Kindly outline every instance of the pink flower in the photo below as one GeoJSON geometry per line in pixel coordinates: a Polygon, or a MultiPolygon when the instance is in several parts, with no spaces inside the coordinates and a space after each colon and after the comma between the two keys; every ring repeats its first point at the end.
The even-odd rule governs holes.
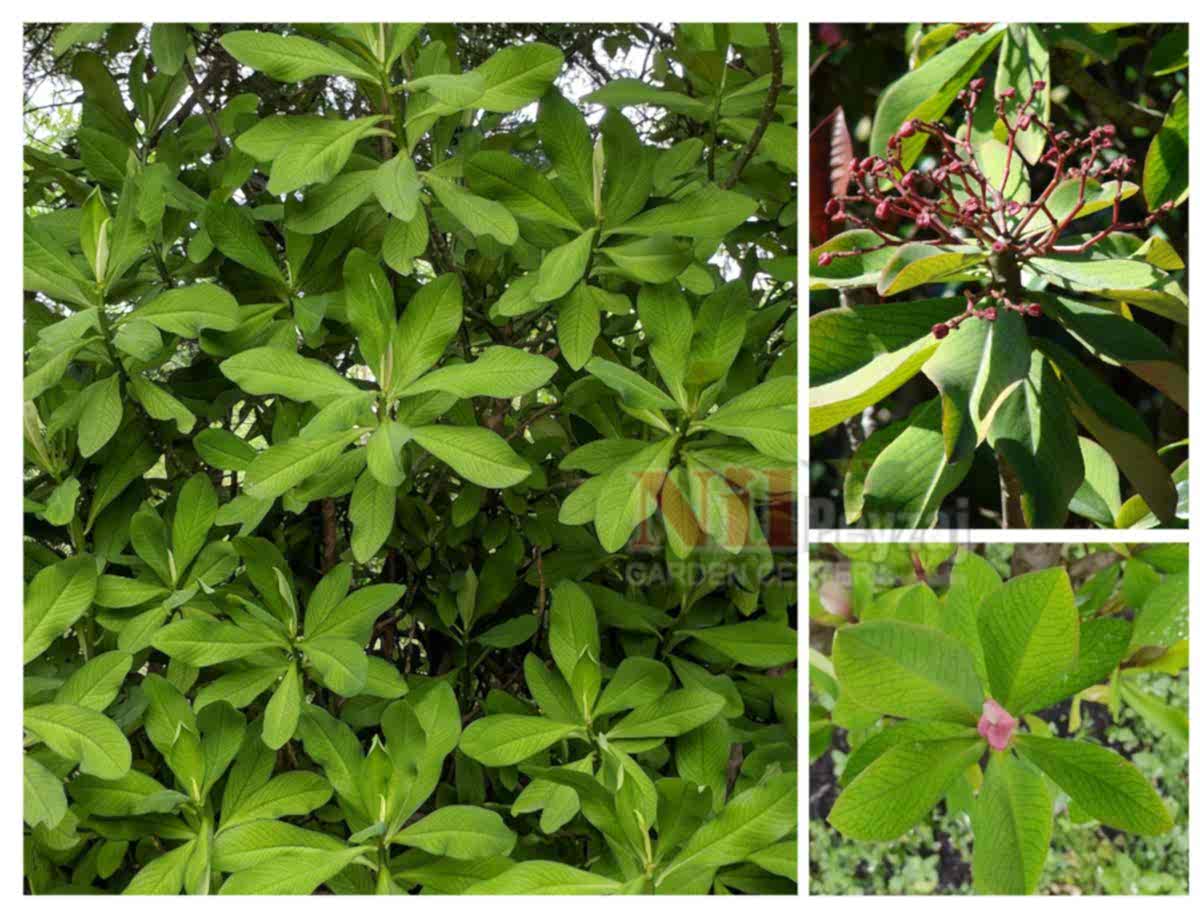
{"type": "Polygon", "coordinates": [[[985,702],[977,727],[980,736],[986,739],[991,748],[998,751],[1006,749],[1009,744],[1017,723],[1016,719],[1010,714],[996,701],[990,699],[985,702]]]}

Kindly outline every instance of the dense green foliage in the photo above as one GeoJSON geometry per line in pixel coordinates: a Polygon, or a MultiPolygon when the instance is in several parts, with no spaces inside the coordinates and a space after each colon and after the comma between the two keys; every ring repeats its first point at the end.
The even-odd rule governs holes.
{"type": "MultiPolygon", "coordinates": [[[[1161,797],[1155,782],[1178,792],[1177,775],[1165,775],[1158,756],[1187,756],[1186,676],[1188,636],[1187,547],[1150,545],[1121,556],[1086,551],[1071,564],[1075,588],[1066,567],[1052,566],[1004,579],[993,565],[965,549],[951,562],[953,546],[895,547],[887,558],[867,546],[840,546],[851,559],[829,578],[818,567],[810,614],[815,627],[811,660],[810,751],[814,817],[827,821],[839,837],[814,824],[811,868],[814,885],[835,892],[846,857],[887,862],[890,886],[865,885],[866,891],[903,891],[924,872],[905,852],[929,847],[929,812],[941,832],[940,852],[929,861],[939,887],[957,888],[969,870],[976,893],[1031,893],[1062,882],[1055,857],[1047,860],[1058,830],[1086,839],[1086,828],[1139,853],[1147,867],[1164,855],[1177,861],[1186,833],[1186,793],[1161,797]],[[1144,751],[1114,731],[1093,743],[1085,727],[1101,715],[1109,722],[1131,720],[1138,735],[1159,737],[1144,751]],[[851,841],[900,842],[900,847],[856,847],[851,841]],[[837,791],[831,787],[830,754],[837,763],[837,791]],[[824,886],[822,853],[829,856],[829,885],[824,886]],[[1130,763],[1118,753],[1139,752],[1130,763]],[[1179,684],[1163,684],[1164,673],[1179,684]]],[[[1120,861],[1103,888],[1129,879],[1120,861]]],[[[1162,891],[1179,891],[1165,877],[1151,884],[1162,891]]]]}
{"type": "Polygon", "coordinates": [[[377,24],[292,26],[84,25],[27,28],[29,68],[48,68],[80,98],[79,117],[36,115],[25,161],[25,887],[31,893],[445,893],[794,892],[797,789],[794,493],[796,452],[796,29],[783,26],[582,27],[568,51],[510,28],[377,24]],[[609,78],[602,64],[634,49],[644,53],[642,73],[609,78]],[[576,102],[579,81],[600,71],[599,86],[576,102]]]}
{"type": "Polygon", "coordinates": [[[816,459],[837,461],[815,466],[818,526],[922,529],[937,525],[1052,528],[1089,524],[1118,528],[1185,525],[1188,516],[1186,294],[1188,167],[1187,26],[999,24],[827,29],[814,45],[813,116],[810,280],[810,423],[816,459]],[[890,43],[892,68],[875,99],[835,74],[890,43]],[[851,112],[862,118],[851,133],[851,112]]]}

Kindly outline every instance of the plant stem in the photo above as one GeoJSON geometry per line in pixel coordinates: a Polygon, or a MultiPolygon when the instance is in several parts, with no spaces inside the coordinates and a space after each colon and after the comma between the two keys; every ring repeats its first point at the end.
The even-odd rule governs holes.
{"type": "MultiPolygon", "coordinates": [[[[1001,498],[1002,529],[1023,529],[1027,527],[1021,503],[1022,488],[1016,473],[1004,457],[997,450],[996,457],[999,469],[999,482],[1001,498]]],[[[1013,303],[1021,302],[1022,294],[1019,264],[1011,253],[1002,253],[989,256],[989,264],[994,278],[1007,296],[1013,303]]]]}

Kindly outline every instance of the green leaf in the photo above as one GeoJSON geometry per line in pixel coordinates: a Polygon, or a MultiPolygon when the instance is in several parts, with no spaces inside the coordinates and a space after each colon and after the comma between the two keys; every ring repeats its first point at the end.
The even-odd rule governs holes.
{"type": "Polygon", "coordinates": [[[1029,376],[1032,350],[1022,317],[1001,308],[995,321],[976,319],[969,320],[950,334],[922,370],[942,393],[942,426],[946,458],[954,463],[968,458],[988,434],[997,412],[1029,376]]]}
{"type": "Polygon", "coordinates": [[[918,823],[940,800],[953,780],[981,757],[986,745],[981,739],[967,738],[931,739],[902,743],[887,750],[863,770],[839,795],[828,817],[830,824],[846,837],[860,841],[888,841],[898,837],[918,823]]]}
{"type": "Polygon", "coordinates": [[[653,514],[657,506],[657,497],[667,473],[671,457],[678,439],[673,435],[650,444],[614,468],[605,477],[605,482],[596,499],[595,527],[601,544],[607,552],[615,552],[621,549],[634,529],[653,514]]]}
{"type": "Polygon", "coordinates": [[[247,469],[244,484],[246,493],[257,499],[264,500],[274,499],[312,475],[324,469],[341,454],[346,445],[359,438],[361,432],[358,428],[312,439],[296,438],[270,448],[259,454],[247,469]]]}
{"type": "Polygon", "coordinates": [[[269,251],[247,209],[230,204],[213,201],[206,208],[204,214],[204,228],[215,246],[222,254],[255,272],[283,285],[285,280],[273,254],[269,251]]]}
{"type": "Polygon", "coordinates": [[[191,442],[202,460],[215,468],[227,471],[245,471],[259,453],[244,440],[228,430],[222,428],[210,427],[196,435],[191,442]]]}
{"type": "Polygon", "coordinates": [[[335,399],[364,393],[353,382],[335,372],[330,366],[317,360],[303,357],[291,350],[269,346],[244,350],[219,364],[222,373],[251,395],[282,395],[296,401],[310,401],[320,404],[326,404],[335,399]]]}
{"type": "Polygon", "coordinates": [[[62,782],[37,759],[26,753],[23,757],[23,814],[25,823],[32,828],[42,825],[52,828],[60,823],[67,813],[68,806],[62,782]]]}
{"type": "Polygon", "coordinates": [[[421,287],[408,303],[398,321],[394,339],[404,345],[396,350],[393,390],[397,390],[411,383],[436,363],[462,323],[462,286],[455,274],[443,274],[421,287]]]}
{"type": "Polygon", "coordinates": [[[561,298],[574,288],[585,275],[591,255],[592,245],[596,232],[593,227],[569,242],[555,248],[546,254],[539,269],[533,293],[534,301],[547,302],[561,298]]]}
{"type": "Polygon", "coordinates": [[[212,869],[227,873],[237,873],[272,859],[296,856],[316,856],[323,852],[338,852],[345,848],[344,842],[326,833],[303,828],[279,821],[263,819],[223,828],[214,839],[212,858],[212,869]]]}
{"type": "Polygon", "coordinates": [[[1048,850],[1053,824],[1053,800],[1044,780],[1036,770],[1009,755],[994,755],[989,761],[973,822],[978,824],[974,848],[973,871],[975,887],[980,894],[1027,895],[1036,892],[1048,850]]]}
{"type": "Polygon", "coordinates": [[[1189,608],[1188,575],[1184,573],[1166,575],[1147,596],[1134,621],[1133,643],[1134,647],[1147,646],[1158,646],[1167,647],[1187,637],[1189,608]]]}
{"type": "Polygon", "coordinates": [[[412,428],[412,437],[419,445],[444,462],[465,479],[486,488],[508,488],[527,478],[532,470],[495,432],[484,428],[436,425],[412,428]]]}
{"type": "Polygon", "coordinates": [[[391,533],[396,509],[396,487],[379,483],[372,474],[364,473],[359,475],[352,494],[349,513],[352,526],[351,546],[356,561],[361,564],[371,559],[381,548],[391,533]]]}
{"type": "Polygon", "coordinates": [[[475,70],[484,78],[485,92],[474,104],[475,107],[494,112],[512,112],[539,99],[561,71],[564,59],[561,50],[539,41],[500,49],[475,70]]]}
{"type": "Polygon", "coordinates": [[[684,242],[665,236],[656,236],[618,245],[607,245],[597,250],[612,262],[617,272],[623,276],[638,282],[660,284],[673,280],[691,264],[690,247],[684,242]]]}
{"type": "Polygon", "coordinates": [[[1138,413],[1065,349],[1050,341],[1038,339],[1037,346],[1054,364],[1066,389],[1072,412],[1077,420],[1113,458],[1160,521],[1174,520],[1178,496],[1170,471],[1158,454],[1153,437],[1138,413]]]}
{"type": "Polygon", "coordinates": [[[833,658],[841,689],[859,705],[871,711],[894,716],[957,722],[975,725],[984,701],[969,649],[961,643],[930,627],[895,621],[880,620],[862,623],[838,630],[834,641],[833,658]]]}
{"type": "Polygon", "coordinates": [[[112,779],[120,778],[129,770],[131,763],[131,751],[128,741],[114,722],[96,711],[78,705],[53,703],[33,706],[24,710],[24,728],[41,740],[53,751],[72,762],[77,762],[81,771],[99,778],[112,779]]]}
{"type": "Polygon", "coordinates": [[[648,705],[657,700],[667,691],[671,682],[671,674],[667,667],[660,661],[644,657],[626,657],[620,663],[602,692],[593,712],[595,716],[599,716],[648,705]]]}
{"type": "Polygon", "coordinates": [[[464,890],[468,895],[612,895],[620,892],[621,884],[615,879],[552,861],[542,860],[531,860],[519,863],[499,875],[475,884],[464,890]]]}
{"type": "Polygon", "coordinates": [[[689,839],[682,849],[663,869],[654,882],[661,892],[667,892],[673,876],[679,878],[698,871],[711,870],[739,862],[781,839],[796,827],[798,816],[798,788],[794,774],[782,774],[766,780],[732,798],[717,817],[701,826],[689,839]]]}
{"type": "Polygon", "coordinates": [[[258,863],[229,877],[218,892],[223,895],[310,895],[319,887],[336,876],[370,849],[366,847],[355,847],[334,851],[323,851],[302,854],[288,853],[258,863]]]}
{"type": "Polygon", "coordinates": [[[1113,828],[1144,835],[1157,835],[1168,831],[1173,825],[1172,818],[1151,784],[1134,765],[1110,750],[1085,741],[1073,741],[1017,733],[1015,739],[1017,752],[1042,770],[1091,817],[1113,828]]]}
{"type": "Polygon", "coordinates": [[[546,718],[511,714],[496,714],[473,721],[463,732],[459,746],[465,754],[485,765],[494,767],[517,764],[562,740],[578,735],[583,729],[577,724],[557,722],[546,718]]]}
{"type": "Polygon", "coordinates": [[[96,711],[101,712],[116,699],[125,678],[132,667],[133,659],[129,654],[117,650],[101,653],[84,663],[70,675],[55,694],[54,701],[58,704],[76,705],[96,711]]]}
{"type": "Polygon", "coordinates": [[[489,346],[475,361],[442,367],[424,375],[398,392],[399,398],[431,391],[446,392],[463,399],[481,396],[510,399],[532,392],[548,383],[557,370],[555,363],[544,356],[501,345],[489,346]]]}
{"type": "Polygon", "coordinates": [[[24,610],[24,639],[23,662],[28,663],[35,659],[69,628],[89,609],[96,595],[98,579],[95,560],[88,556],[77,556],[44,568],[33,578],[26,591],[24,610]]]}
{"type": "Polygon", "coordinates": [[[597,356],[588,360],[585,367],[586,371],[597,377],[611,389],[619,394],[623,402],[633,408],[674,410],[679,407],[673,400],[640,374],[626,368],[614,362],[597,356]]]}
{"type": "MultiPolygon", "coordinates": [[[[559,192],[547,177],[513,155],[493,150],[484,150],[473,155],[466,161],[465,174],[472,190],[484,197],[500,202],[517,218],[543,223],[576,233],[582,233],[582,228],[559,192]]],[[[587,153],[590,173],[590,144],[587,153]]]]}
{"type": "Polygon", "coordinates": [[[473,234],[490,236],[502,245],[511,246],[516,243],[518,236],[518,226],[512,214],[501,203],[467,192],[453,182],[431,173],[424,173],[422,177],[442,205],[473,234]]]}
{"type": "Polygon", "coordinates": [[[277,649],[285,645],[281,638],[266,639],[259,634],[250,632],[230,623],[197,619],[189,619],[175,622],[164,627],[156,633],[152,641],[153,646],[169,656],[193,666],[202,667],[244,658],[265,650],[277,649]]]}
{"type": "Polygon", "coordinates": [[[232,294],[215,284],[202,283],[168,290],[129,313],[128,320],[144,320],[165,331],[188,338],[198,338],[201,330],[232,331],[240,322],[239,306],[232,294]]]}
{"type": "Polygon", "coordinates": [[[1154,209],[1169,201],[1178,204],[1186,198],[1189,188],[1188,163],[1188,96],[1185,88],[1177,92],[1165,117],[1161,128],[1152,141],[1146,157],[1142,181],[1143,191],[1148,208],[1154,209]]]}
{"type": "Polygon", "coordinates": [[[1056,528],[1064,526],[1072,497],[1083,482],[1085,469],[1079,441],[1069,408],[1066,393],[1048,360],[1040,353],[1033,353],[1029,375],[1011,395],[1000,405],[988,434],[988,440],[994,449],[1008,464],[1020,483],[1022,516],[1027,525],[1037,528],[1056,528]]]}
{"type": "Polygon", "coordinates": [[[679,736],[706,723],[723,710],[726,701],[719,695],[704,689],[690,688],[667,693],[656,700],[634,710],[607,732],[609,740],[669,737],[679,736]]]}
{"type": "Polygon", "coordinates": [[[434,855],[463,859],[477,859],[510,854],[518,836],[506,827],[499,814],[479,807],[451,805],[439,808],[391,837],[391,843],[411,846],[434,855]]]}
{"type": "Polygon", "coordinates": [[[281,817],[306,815],[322,807],[332,797],[332,789],[328,781],[320,775],[312,772],[292,771],[277,775],[239,800],[236,807],[222,814],[222,831],[240,824],[281,817]]]}
{"type": "Polygon", "coordinates": [[[558,343],[569,366],[576,371],[582,369],[592,355],[595,343],[600,333],[600,309],[587,284],[578,284],[567,296],[559,308],[556,326],[558,343]]]}
{"type": "Polygon", "coordinates": [[[362,692],[366,687],[368,675],[368,657],[359,644],[344,638],[321,637],[304,641],[302,648],[306,657],[320,674],[326,686],[343,697],[352,697],[362,692]]]}
{"type": "Polygon", "coordinates": [[[296,666],[293,662],[288,668],[266,707],[263,716],[262,740],[270,749],[279,749],[295,735],[304,699],[300,677],[296,666]]]}
{"type": "Polygon", "coordinates": [[[401,152],[380,166],[375,174],[373,185],[374,194],[386,211],[403,223],[414,220],[421,205],[420,196],[421,185],[414,161],[405,153],[401,152]]]}
{"type": "Polygon", "coordinates": [[[736,624],[696,629],[682,629],[674,633],[679,637],[689,637],[717,650],[741,665],[759,668],[766,668],[782,666],[795,661],[797,657],[797,633],[783,621],[777,620],[760,619],[736,624]]]}
{"type": "Polygon", "coordinates": [[[646,236],[678,236],[690,238],[713,239],[724,237],[754,214],[758,203],[753,199],[731,191],[722,190],[714,185],[707,185],[699,190],[678,201],[650,209],[615,227],[606,227],[605,234],[624,234],[646,236]]]}
{"type": "Polygon", "coordinates": [[[378,84],[378,76],[357,62],[347,53],[297,35],[284,36],[269,32],[235,31],[223,35],[220,40],[222,46],[240,63],[281,82],[297,82],[315,76],[344,76],[378,84]]]}
{"type": "Polygon", "coordinates": [[[879,296],[888,297],[927,283],[945,282],[949,278],[959,276],[967,269],[984,262],[987,256],[975,247],[962,246],[957,249],[913,242],[899,247],[881,270],[877,286],[879,296]]]}
{"type": "Polygon", "coordinates": [[[182,486],[177,499],[171,538],[175,564],[180,572],[185,571],[203,548],[216,516],[218,504],[217,494],[208,476],[203,473],[196,473],[182,486]]]}
{"type": "Polygon", "coordinates": [[[941,344],[931,333],[932,326],[962,311],[965,300],[954,298],[894,303],[883,310],[872,307],[849,307],[820,312],[809,320],[810,378],[809,401],[810,433],[814,435],[830,428],[881,400],[915,375],[941,344]]]}
{"type": "Polygon", "coordinates": [[[383,116],[372,116],[347,120],[323,117],[278,115],[262,121],[238,137],[237,147],[260,161],[271,160],[268,190],[273,195],[283,195],[311,185],[328,183],[343,170],[359,140],[381,133],[377,126],[383,116]]]}

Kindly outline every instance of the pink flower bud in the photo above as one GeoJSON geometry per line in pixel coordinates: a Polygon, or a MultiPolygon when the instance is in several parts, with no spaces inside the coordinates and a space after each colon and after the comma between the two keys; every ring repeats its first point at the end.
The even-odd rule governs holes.
{"type": "Polygon", "coordinates": [[[908,138],[914,136],[916,132],[916,128],[912,121],[904,121],[897,132],[897,136],[904,138],[908,138]]]}
{"type": "Polygon", "coordinates": [[[1002,99],[1007,99],[1015,97],[1016,91],[1014,87],[1008,87],[1000,92],[997,96],[1002,99]]]}
{"type": "Polygon", "coordinates": [[[962,163],[957,160],[951,160],[945,167],[948,173],[956,175],[962,172],[962,163]]]}
{"type": "Polygon", "coordinates": [[[1028,129],[1031,123],[1031,117],[1028,113],[1021,116],[1020,117],[1017,122],[1017,130],[1022,131],[1028,129]]]}
{"type": "Polygon", "coordinates": [[[886,200],[880,201],[875,210],[875,216],[877,220],[884,221],[888,219],[890,215],[890,204],[886,200]]]}
{"type": "Polygon", "coordinates": [[[1035,92],[1039,92],[1043,91],[1046,87],[1046,82],[1040,79],[1035,81],[1032,85],[1032,87],[1035,92]]]}
{"type": "Polygon", "coordinates": [[[1027,307],[1026,312],[1028,316],[1036,318],[1041,317],[1043,313],[1042,307],[1037,303],[1030,303],[1027,307]]]}
{"type": "Polygon", "coordinates": [[[1115,125],[1110,123],[1105,125],[1101,129],[1105,135],[1111,137],[1116,135],[1116,129],[1115,125]]]}
{"type": "Polygon", "coordinates": [[[849,161],[848,168],[851,173],[855,173],[859,171],[860,167],[859,159],[853,158],[849,161]]]}
{"type": "Polygon", "coordinates": [[[1017,723],[1016,719],[994,700],[988,699],[984,704],[983,711],[977,725],[978,734],[984,738],[992,749],[999,751],[1006,749],[1010,742],[1017,723]]]}
{"type": "Polygon", "coordinates": [[[851,593],[836,578],[825,582],[818,591],[818,597],[823,608],[830,614],[846,619],[851,619],[853,608],[853,601],[851,593]]]}
{"type": "Polygon", "coordinates": [[[833,263],[833,257],[831,253],[826,252],[820,254],[818,257],[818,265],[823,268],[828,267],[833,263]]]}
{"type": "Polygon", "coordinates": [[[982,91],[985,85],[985,81],[982,77],[971,80],[969,84],[971,91],[976,92],[982,91]]]}
{"type": "Polygon", "coordinates": [[[1006,241],[1002,239],[998,239],[993,242],[992,251],[998,254],[1002,254],[1007,251],[1009,247],[1006,241]]]}
{"type": "Polygon", "coordinates": [[[981,316],[988,321],[995,321],[997,317],[997,311],[994,306],[990,306],[983,310],[981,316]]]}
{"type": "Polygon", "coordinates": [[[928,211],[922,211],[917,214],[915,221],[917,226],[921,228],[929,228],[932,223],[932,217],[928,211]]]}

